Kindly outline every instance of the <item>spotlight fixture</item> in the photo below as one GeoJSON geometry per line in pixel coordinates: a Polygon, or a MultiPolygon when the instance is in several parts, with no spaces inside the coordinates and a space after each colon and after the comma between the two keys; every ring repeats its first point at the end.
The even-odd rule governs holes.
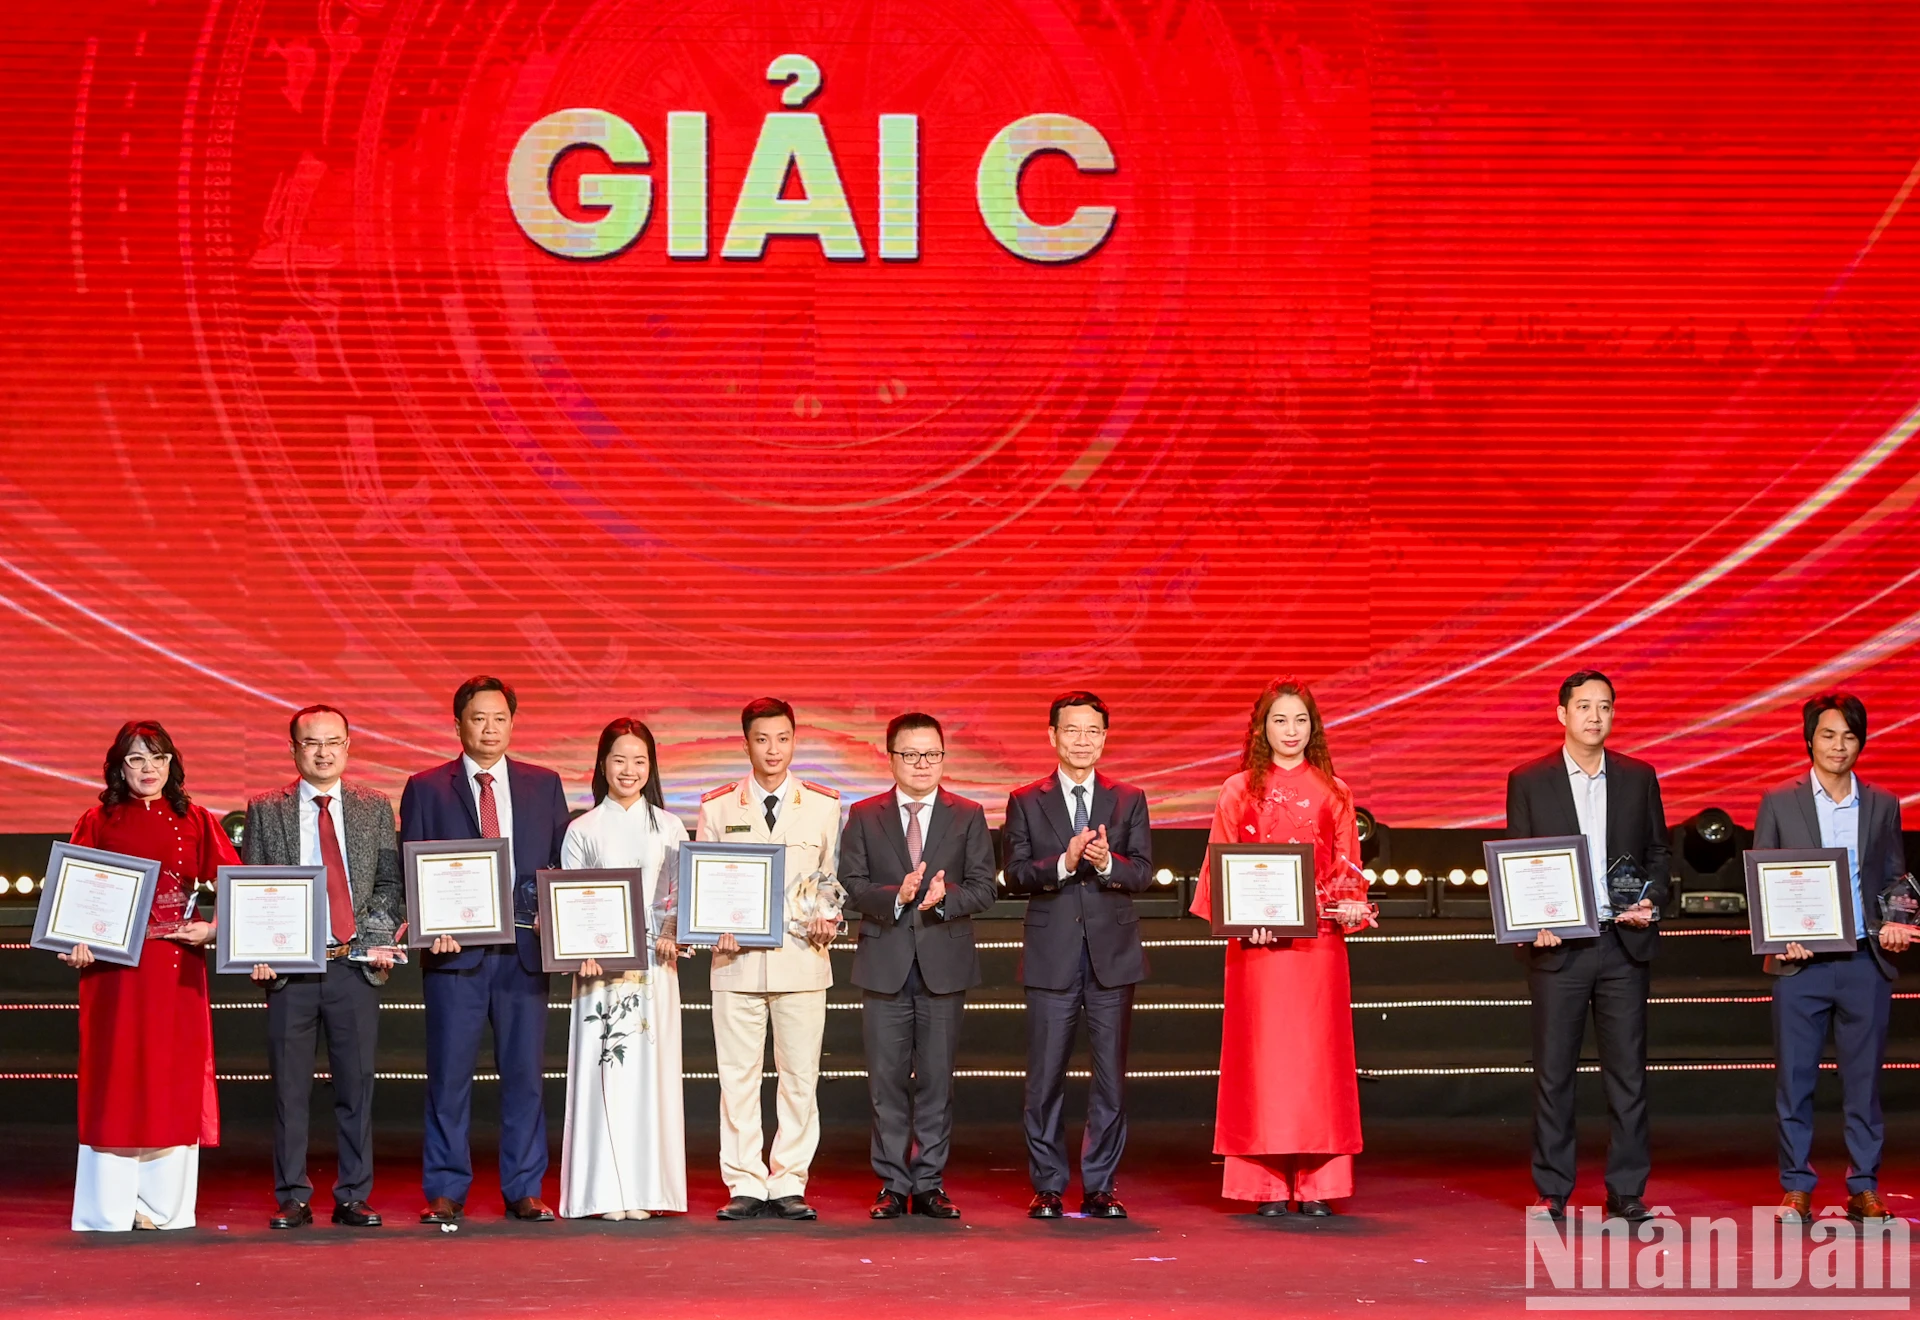
{"type": "Polygon", "coordinates": [[[1714,807],[1702,810],[1687,822],[1683,832],[1682,849],[1684,859],[1691,870],[1701,876],[1715,875],[1734,858],[1738,850],[1738,830],[1729,814],[1722,809],[1714,807]]]}
{"type": "Polygon", "coordinates": [[[1456,887],[1463,886],[1467,883],[1467,876],[1465,870],[1455,867],[1448,873],[1448,881],[1456,887]]]}
{"type": "Polygon", "coordinates": [[[1401,879],[1401,874],[1397,869],[1389,868],[1383,872],[1381,877],[1384,883],[1389,886],[1395,886],[1399,884],[1401,879]]]}
{"type": "Polygon", "coordinates": [[[1365,807],[1356,807],[1355,812],[1356,835],[1361,845],[1359,860],[1364,863],[1376,860],[1381,854],[1388,832],[1386,826],[1380,824],[1372,812],[1365,807]]]}
{"type": "Polygon", "coordinates": [[[32,877],[22,875],[15,883],[15,890],[22,895],[29,895],[34,891],[35,883],[32,877]]]}
{"type": "Polygon", "coordinates": [[[236,850],[240,850],[243,845],[244,833],[247,814],[244,810],[233,810],[220,817],[220,828],[226,834],[236,850]]]}
{"type": "Polygon", "coordinates": [[[1154,878],[1155,883],[1160,886],[1170,886],[1174,884],[1176,878],[1173,872],[1168,868],[1163,867],[1156,871],[1154,878]]]}
{"type": "Polygon", "coordinates": [[[1362,873],[1364,877],[1370,885],[1378,882],[1380,878],[1378,873],[1372,868],[1365,868],[1362,873]]]}
{"type": "Polygon", "coordinates": [[[1006,883],[1004,870],[996,872],[996,884],[1002,888],[1006,888],[1006,883]]]}
{"type": "Polygon", "coordinates": [[[1417,868],[1408,868],[1404,875],[1405,882],[1410,885],[1416,885],[1422,882],[1424,877],[1421,871],[1417,868]]]}
{"type": "Polygon", "coordinates": [[[1486,886],[1489,882],[1488,872],[1483,868],[1475,868],[1471,873],[1471,882],[1477,886],[1486,886]]]}

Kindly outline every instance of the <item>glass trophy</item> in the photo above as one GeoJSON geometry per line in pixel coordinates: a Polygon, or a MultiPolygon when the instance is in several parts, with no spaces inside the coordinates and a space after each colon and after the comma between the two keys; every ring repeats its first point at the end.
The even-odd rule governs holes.
{"type": "Polygon", "coordinates": [[[1342,853],[1335,856],[1325,899],[1319,915],[1324,920],[1339,921],[1338,905],[1343,902],[1356,902],[1368,904],[1364,925],[1378,927],[1378,906],[1368,902],[1369,883],[1362,869],[1342,853]]]}
{"type": "Polygon", "coordinates": [[[1605,879],[1605,884],[1609,906],[1616,917],[1639,903],[1650,892],[1651,884],[1640,864],[1632,857],[1623,855],[1615,859],[1609,866],[1605,879]]]}
{"type": "Polygon", "coordinates": [[[1920,884],[1910,872],[1891,884],[1880,894],[1879,903],[1883,923],[1907,926],[1920,925],[1920,884]]]}
{"type": "Polygon", "coordinates": [[[152,901],[147,932],[147,938],[163,938],[182,932],[194,919],[194,908],[197,895],[193,889],[156,891],[152,901]]]}

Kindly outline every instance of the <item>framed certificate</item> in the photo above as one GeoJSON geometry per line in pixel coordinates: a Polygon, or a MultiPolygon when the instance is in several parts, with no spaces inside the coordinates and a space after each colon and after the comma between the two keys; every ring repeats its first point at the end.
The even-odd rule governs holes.
{"type": "Polygon", "coordinates": [[[1488,840],[1483,845],[1497,943],[1531,943],[1539,932],[1547,929],[1562,939],[1597,937],[1600,932],[1588,843],[1582,835],[1509,840],[1488,840]]]}
{"type": "Polygon", "coordinates": [[[323,972],[326,968],[329,910],[325,867],[225,866],[218,869],[216,885],[216,973],[250,974],[256,964],[264,963],[281,975],[323,972]]]}
{"type": "Polygon", "coordinates": [[[1860,938],[1851,896],[1851,876],[1846,849],[1816,849],[1812,850],[1750,850],[1743,853],[1752,948],[1756,954],[1784,954],[1789,943],[1798,943],[1813,953],[1854,951],[1860,938]]]}
{"type": "Polygon", "coordinates": [[[1212,888],[1211,932],[1221,936],[1246,937],[1263,928],[1279,938],[1317,938],[1319,931],[1318,899],[1314,879],[1314,850],[1311,844],[1239,844],[1211,843],[1208,862],[1212,888]]]}
{"type": "Polygon", "coordinates": [[[678,914],[676,941],[685,946],[713,946],[722,934],[732,934],[741,948],[779,948],[785,944],[785,846],[777,844],[691,842],[681,845],[678,914]]]}
{"type": "Polygon", "coordinates": [[[32,947],[64,953],[82,943],[102,962],[128,966],[138,966],[162,864],[157,861],[57,842],[52,845],[31,942],[32,947]]]}
{"type": "Polygon", "coordinates": [[[594,959],[606,973],[645,969],[648,963],[644,873],[639,869],[543,869],[537,873],[537,891],[543,970],[550,972],[577,972],[584,961],[594,959]]]}
{"type": "Polygon", "coordinates": [[[463,946],[514,944],[513,869],[509,838],[442,841],[410,841],[403,844],[403,870],[409,917],[407,946],[427,949],[439,935],[451,936],[463,946]]]}

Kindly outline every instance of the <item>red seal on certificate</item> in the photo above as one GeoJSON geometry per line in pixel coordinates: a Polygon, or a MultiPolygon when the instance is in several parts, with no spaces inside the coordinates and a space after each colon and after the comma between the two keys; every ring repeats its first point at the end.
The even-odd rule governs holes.
{"type": "Polygon", "coordinates": [[[276,932],[273,936],[273,943],[276,948],[285,948],[290,943],[289,936],[284,932],[276,932]]]}
{"type": "Polygon", "coordinates": [[[1550,918],[1558,918],[1561,914],[1561,905],[1558,903],[1550,902],[1544,905],[1544,911],[1546,916],[1550,918]]]}
{"type": "Polygon", "coordinates": [[[475,909],[471,907],[462,907],[461,912],[461,916],[464,921],[471,921],[475,919],[477,914],[475,909]]]}
{"type": "Polygon", "coordinates": [[[745,923],[749,914],[747,909],[743,907],[735,907],[729,914],[730,923],[737,925],[745,923]]]}
{"type": "Polygon", "coordinates": [[[108,923],[103,920],[96,919],[92,924],[92,930],[95,935],[103,936],[108,932],[108,923]]]}
{"type": "Polygon", "coordinates": [[[602,932],[595,935],[595,943],[598,948],[608,948],[611,944],[611,937],[606,933],[602,932]]]}
{"type": "Polygon", "coordinates": [[[1810,915],[1801,917],[1800,922],[1803,930],[1810,931],[1814,930],[1818,927],[1819,923],[1816,917],[1810,915]]]}

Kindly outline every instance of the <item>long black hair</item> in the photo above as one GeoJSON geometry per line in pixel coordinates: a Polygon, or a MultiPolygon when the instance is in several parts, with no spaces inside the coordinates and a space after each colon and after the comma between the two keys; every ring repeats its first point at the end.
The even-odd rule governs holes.
{"type": "Polygon", "coordinates": [[[592,792],[596,805],[607,798],[611,789],[603,765],[617,738],[629,735],[639,738],[646,747],[649,764],[649,775],[642,789],[642,798],[656,808],[665,809],[659,762],[654,735],[645,723],[633,717],[619,717],[610,722],[600,734],[592,775],[592,792]]]}
{"type": "Polygon", "coordinates": [[[125,777],[124,759],[133,752],[136,742],[144,742],[151,753],[168,755],[172,758],[161,795],[177,816],[186,817],[191,799],[185,790],[184,759],[168,733],[157,720],[131,720],[122,725],[106,754],[103,766],[104,787],[99,796],[100,803],[110,809],[135,800],[125,777]]]}

